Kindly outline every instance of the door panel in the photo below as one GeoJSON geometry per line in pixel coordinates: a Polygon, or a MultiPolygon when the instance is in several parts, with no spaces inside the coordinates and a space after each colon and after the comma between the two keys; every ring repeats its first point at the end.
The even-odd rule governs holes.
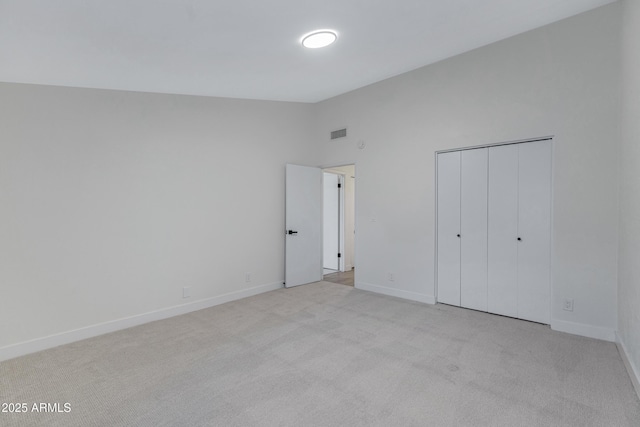
{"type": "Polygon", "coordinates": [[[437,298],[439,302],[459,306],[460,302],[460,237],[460,190],[461,152],[456,152],[437,154],[437,279],[438,287],[437,298]]]}
{"type": "Polygon", "coordinates": [[[506,145],[489,148],[488,217],[488,312],[514,317],[518,317],[518,277],[517,273],[518,255],[517,233],[518,229],[518,145],[506,145]]]}
{"type": "Polygon", "coordinates": [[[487,311],[487,218],[488,148],[462,151],[461,156],[461,255],[461,277],[460,281],[461,297],[461,306],[478,310],[487,311]]]}
{"type": "Polygon", "coordinates": [[[323,193],[322,170],[317,168],[287,164],[286,170],[285,223],[286,227],[285,248],[285,286],[290,287],[322,280],[322,211],[323,193]],[[294,234],[289,234],[288,231],[294,231],[294,234]]]}
{"type": "Polygon", "coordinates": [[[518,283],[519,287],[518,304],[518,318],[549,324],[550,274],[551,200],[551,145],[550,140],[519,144],[519,215],[518,236],[522,239],[518,243],[518,283]]]}
{"type": "Polygon", "coordinates": [[[324,200],[323,207],[323,268],[338,271],[339,269],[339,260],[338,255],[340,248],[339,238],[340,210],[339,175],[332,173],[323,172],[323,196],[324,200]]]}

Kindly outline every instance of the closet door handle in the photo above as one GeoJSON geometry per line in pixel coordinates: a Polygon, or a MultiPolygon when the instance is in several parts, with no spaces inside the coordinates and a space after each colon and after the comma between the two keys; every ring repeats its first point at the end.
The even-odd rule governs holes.
{"type": "Polygon", "coordinates": [[[459,234],[457,234],[457,237],[459,238],[462,236],[459,234]]]}
{"type": "Polygon", "coordinates": [[[518,237],[517,239],[518,241],[522,241],[521,237],[518,237]]]}

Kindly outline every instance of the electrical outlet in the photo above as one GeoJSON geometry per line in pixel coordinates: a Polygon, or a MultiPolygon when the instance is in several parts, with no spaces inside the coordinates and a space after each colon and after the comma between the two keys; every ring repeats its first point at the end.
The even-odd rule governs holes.
{"type": "Polygon", "coordinates": [[[246,272],[245,275],[245,282],[249,283],[250,281],[251,283],[251,274],[250,272],[246,272]]]}
{"type": "Polygon", "coordinates": [[[564,300],[563,298],[563,310],[568,311],[573,311],[574,304],[574,300],[569,298],[565,298],[564,300]]]}
{"type": "Polygon", "coordinates": [[[394,281],[394,274],[390,272],[388,274],[388,280],[392,282],[394,281]]]}
{"type": "Polygon", "coordinates": [[[187,298],[191,297],[191,287],[183,287],[183,298],[187,298]]]}

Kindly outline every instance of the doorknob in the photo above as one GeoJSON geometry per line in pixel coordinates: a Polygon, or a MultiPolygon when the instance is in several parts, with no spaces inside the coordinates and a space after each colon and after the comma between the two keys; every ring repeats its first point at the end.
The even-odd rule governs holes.
{"type": "Polygon", "coordinates": [[[459,238],[462,236],[459,234],[457,234],[457,237],[459,238]]]}
{"type": "Polygon", "coordinates": [[[518,241],[522,241],[522,240],[519,236],[517,239],[518,241]]]}
{"type": "Polygon", "coordinates": [[[287,234],[291,235],[298,234],[298,232],[293,230],[288,230],[287,234]]]}

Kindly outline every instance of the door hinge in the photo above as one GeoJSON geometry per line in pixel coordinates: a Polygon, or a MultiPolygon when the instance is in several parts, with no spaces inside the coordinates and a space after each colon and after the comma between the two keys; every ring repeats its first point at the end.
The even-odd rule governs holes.
{"type": "Polygon", "coordinates": [[[342,184],[341,186],[341,183],[338,183],[338,188],[341,188],[342,184]]]}
{"type": "Polygon", "coordinates": [[[338,253],[338,258],[341,258],[341,253],[338,253]]]}

